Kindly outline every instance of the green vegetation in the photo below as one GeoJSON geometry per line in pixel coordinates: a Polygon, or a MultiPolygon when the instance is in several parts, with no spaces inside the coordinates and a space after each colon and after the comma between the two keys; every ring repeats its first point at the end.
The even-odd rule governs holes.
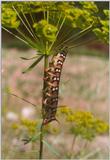
{"type": "Polygon", "coordinates": [[[108,10],[103,10],[105,16],[100,16],[98,7],[97,6],[94,2],[7,2],[9,3],[4,2],[3,4],[2,2],[2,27],[8,32],[7,28],[12,28],[16,30],[17,31],[15,35],[23,41],[28,45],[40,52],[42,54],[53,54],[55,49],[59,49],[63,46],[73,47],[79,42],[77,42],[81,37],[90,32],[95,33],[94,36],[95,38],[95,34],[102,40],[108,42],[108,10]],[[26,28],[27,32],[23,33],[23,28],[26,28]],[[37,17],[37,19],[35,19],[35,18],[35,13],[37,17]]]}

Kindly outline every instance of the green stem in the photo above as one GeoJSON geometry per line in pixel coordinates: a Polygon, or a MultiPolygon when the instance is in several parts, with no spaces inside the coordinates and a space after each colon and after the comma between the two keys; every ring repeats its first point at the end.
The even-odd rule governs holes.
{"type": "MultiPolygon", "coordinates": [[[[42,122],[40,130],[41,134],[40,135],[40,148],[39,155],[39,159],[42,159],[43,157],[43,122],[42,122]]],[[[42,99],[42,118],[44,118],[44,107],[45,107],[43,102],[45,97],[45,93],[44,93],[46,86],[46,84],[45,79],[43,81],[43,89],[42,94],[43,92],[42,99]]],[[[44,60],[44,78],[46,77],[46,74],[45,70],[47,69],[48,65],[48,57],[49,56],[45,55],[44,60]]]]}
{"type": "Polygon", "coordinates": [[[40,132],[41,132],[40,135],[40,148],[39,155],[39,159],[42,159],[43,155],[43,125],[41,125],[40,132]]]}
{"type": "Polygon", "coordinates": [[[77,136],[74,136],[73,139],[72,143],[71,152],[70,159],[72,159],[72,157],[73,153],[76,140],[77,136]]]}

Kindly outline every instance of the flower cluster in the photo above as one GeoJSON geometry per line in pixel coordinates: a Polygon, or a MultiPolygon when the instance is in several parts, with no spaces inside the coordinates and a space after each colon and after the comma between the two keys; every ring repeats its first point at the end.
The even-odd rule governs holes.
{"type": "MultiPolygon", "coordinates": [[[[30,120],[32,119],[24,118],[26,119],[21,119],[19,123],[15,122],[17,123],[13,122],[11,126],[13,128],[11,129],[17,130],[21,130],[19,129],[26,130],[28,134],[32,136],[33,135],[37,132],[39,132],[39,127],[41,122],[40,119],[34,120],[30,120]]],[[[45,126],[44,127],[44,131],[43,129],[44,134],[55,134],[55,135],[60,133],[60,129],[56,126],[51,125],[53,124],[49,124],[45,126]]]]}
{"type": "Polygon", "coordinates": [[[34,27],[36,32],[38,36],[44,38],[46,40],[51,41],[55,40],[56,36],[56,34],[57,30],[58,30],[56,26],[53,25],[48,23],[47,20],[42,20],[37,23],[34,23],[33,27],[34,27]]]}
{"type": "MultiPolygon", "coordinates": [[[[100,119],[95,116],[90,112],[84,111],[72,111],[74,110],[69,107],[65,106],[60,106],[58,110],[57,116],[59,120],[59,118],[63,118],[67,124],[69,123],[68,127],[70,134],[74,134],[75,136],[79,136],[83,138],[83,139],[90,140],[94,140],[92,139],[99,135],[106,134],[108,133],[109,128],[108,123],[100,119]]],[[[41,119],[33,120],[32,120],[25,118],[26,119],[21,119],[19,124],[15,123],[12,124],[12,128],[16,130],[22,129],[27,131],[29,135],[33,135],[37,132],[39,132],[39,126],[41,123],[41,119]]],[[[51,123],[45,126],[44,127],[44,134],[55,134],[55,135],[60,133],[61,131],[61,129],[57,126],[59,125],[55,126],[54,124],[51,123]]]]}
{"type": "MultiPolygon", "coordinates": [[[[102,120],[101,120],[97,118],[90,112],[82,111],[78,111],[71,113],[70,113],[69,109],[65,109],[64,107],[63,112],[64,114],[65,112],[66,117],[66,121],[70,123],[71,123],[70,132],[76,136],[80,136],[85,139],[90,140],[91,140],[98,135],[107,133],[108,131],[108,124],[102,120]]],[[[62,113],[62,108],[61,111],[62,113]]]]}
{"type": "MultiPolygon", "coordinates": [[[[74,42],[79,45],[78,41],[75,42],[75,39],[80,40],[82,36],[86,42],[86,37],[83,36],[92,32],[91,36],[92,40],[95,35],[99,37],[101,40],[108,41],[108,19],[106,22],[107,14],[105,14],[109,11],[104,11],[105,15],[106,16],[102,19],[97,5],[93,2],[18,2],[3,2],[2,5],[2,25],[3,29],[11,34],[23,42],[37,51],[41,54],[45,54],[50,55],[55,54],[53,53],[60,50],[63,46],[67,46],[68,48],[73,46],[74,48],[74,42]],[[14,28],[11,31],[10,28],[14,28]],[[64,34],[67,33],[69,34],[64,34]]],[[[43,57],[39,56],[37,62],[32,64],[27,71],[31,70],[40,62],[43,57]]],[[[26,70],[25,72],[22,73],[26,73],[26,70]]]]}
{"type": "Polygon", "coordinates": [[[30,134],[34,134],[36,130],[36,125],[37,127],[38,122],[34,120],[25,119],[21,119],[21,125],[27,128],[27,129],[30,134]]]}
{"type": "Polygon", "coordinates": [[[104,20],[100,19],[99,20],[101,27],[102,28],[96,28],[93,30],[96,35],[101,39],[103,38],[103,39],[107,44],[109,41],[109,11],[107,10],[103,10],[103,12],[106,18],[104,20]]]}
{"type": "Polygon", "coordinates": [[[6,4],[2,4],[2,25],[10,28],[18,28],[18,27],[20,24],[20,22],[17,17],[17,13],[11,8],[6,4]]]}

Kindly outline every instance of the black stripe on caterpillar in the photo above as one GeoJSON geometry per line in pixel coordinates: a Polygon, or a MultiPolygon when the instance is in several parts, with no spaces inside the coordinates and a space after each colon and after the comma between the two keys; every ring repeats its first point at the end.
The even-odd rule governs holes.
{"type": "Polygon", "coordinates": [[[50,122],[54,120],[56,120],[56,114],[58,103],[59,84],[60,80],[61,73],[63,64],[65,60],[67,53],[67,52],[68,51],[64,50],[62,51],[56,55],[54,56],[53,57],[50,63],[49,64],[49,68],[45,71],[47,76],[44,78],[46,79],[44,79],[47,85],[47,87],[45,91],[44,92],[44,103],[43,101],[44,105],[44,110],[43,125],[45,125],[50,122]]]}

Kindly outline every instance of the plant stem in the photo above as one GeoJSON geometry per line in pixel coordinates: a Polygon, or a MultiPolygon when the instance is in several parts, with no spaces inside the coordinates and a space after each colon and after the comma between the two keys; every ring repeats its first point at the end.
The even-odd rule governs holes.
{"type": "Polygon", "coordinates": [[[86,151],[87,151],[88,141],[85,142],[81,145],[80,149],[74,156],[74,158],[78,158],[76,157],[82,154],[80,153],[84,150],[83,149],[86,151]]]}
{"type": "Polygon", "coordinates": [[[39,155],[39,159],[42,159],[43,153],[43,125],[41,123],[40,133],[41,131],[40,136],[40,148],[39,155]]]}
{"type": "Polygon", "coordinates": [[[77,136],[74,136],[73,138],[71,150],[71,154],[70,159],[72,159],[73,152],[76,140],[77,136]]]}
{"type": "MultiPolygon", "coordinates": [[[[43,102],[44,102],[45,97],[45,93],[44,92],[46,88],[46,84],[45,80],[46,74],[45,70],[47,69],[48,65],[48,57],[49,56],[45,55],[44,60],[44,75],[43,79],[44,77],[43,82],[43,89],[42,94],[43,92],[42,97],[42,118],[44,118],[44,107],[45,107],[43,102]]],[[[40,128],[41,135],[40,133],[40,146],[39,155],[39,159],[42,159],[43,157],[43,120],[40,128]]]]}

